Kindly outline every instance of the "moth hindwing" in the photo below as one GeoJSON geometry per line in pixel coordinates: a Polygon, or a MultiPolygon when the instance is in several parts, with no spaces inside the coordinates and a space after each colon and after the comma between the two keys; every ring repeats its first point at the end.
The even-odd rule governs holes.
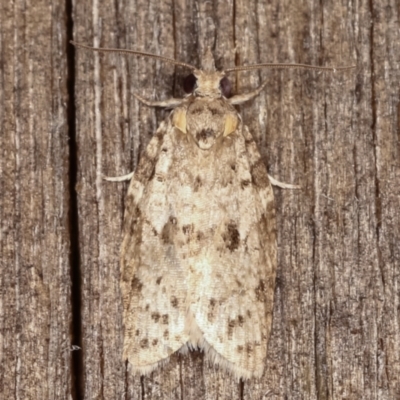
{"type": "Polygon", "coordinates": [[[124,346],[123,357],[131,362],[134,373],[147,374],[166,362],[173,352],[201,348],[210,362],[225,369],[238,378],[260,377],[263,373],[267,351],[267,344],[271,328],[276,262],[275,216],[273,194],[266,169],[252,137],[233,105],[248,100],[258,94],[260,89],[248,95],[229,97],[229,83],[223,72],[215,70],[211,52],[207,52],[202,69],[195,69],[186,81],[187,97],[163,102],[145,102],[149,105],[173,106],[172,112],[160,126],[142,156],[129,186],[125,216],[125,232],[121,253],[121,284],[124,308],[124,346]]]}

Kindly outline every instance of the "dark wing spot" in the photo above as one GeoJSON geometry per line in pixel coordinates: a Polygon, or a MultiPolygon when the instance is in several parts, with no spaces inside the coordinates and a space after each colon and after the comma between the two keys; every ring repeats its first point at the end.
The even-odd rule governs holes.
{"type": "Polygon", "coordinates": [[[174,296],[172,296],[171,299],[171,303],[172,307],[177,308],[179,303],[178,299],[174,296]]]}
{"type": "Polygon", "coordinates": [[[167,330],[165,330],[163,334],[163,336],[165,339],[169,339],[169,331],[167,330]]]}
{"type": "Polygon", "coordinates": [[[135,179],[144,184],[145,183],[154,176],[154,171],[156,162],[156,158],[154,158],[150,157],[148,153],[145,151],[142,155],[140,159],[139,163],[135,172],[135,179]]]}
{"type": "Polygon", "coordinates": [[[159,142],[161,142],[166,132],[165,125],[166,124],[162,123],[157,130],[155,135],[153,136],[157,138],[159,142]]]}
{"type": "Polygon", "coordinates": [[[158,339],[153,339],[152,341],[152,345],[155,346],[158,344],[158,339]]]}
{"type": "Polygon", "coordinates": [[[233,333],[233,331],[236,326],[236,321],[234,320],[228,320],[228,338],[231,339],[232,339],[233,333]]]}
{"type": "Polygon", "coordinates": [[[131,287],[133,292],[138,293],[140,293],[142,289],[143,285],[139,279],[135,277],[134,277],[131,282],[131,287]]]}
{"type": "Polygon", "coordinates": [[[267,206],[266,211],[268,214],[269,215],[275,215],[275,205],[273,201],[269,201],[271,202],[268,202],[267,206]]]}
{"type": "MultiPolygon", "coordinates": [[[[154,179],[155,175],[155,169],[154,167],[148,179],[150,181],[154,179]]],[[[157,180],[159,180],[158,178],[157,180]]]]}
{"type": "Polygon", "coordinates": [[[162,324],[168,324],[169,318],[168,314],[164,314],[163,316],[162,314],[162,324]]]}
{"type": "MultiPolygon", "coordinates": [[[[131,205],[129,204],[134,204],[133,197],[134,196],[128,196],[127,201],[126,199],[127,209],[124,215],[130,215],[131,217],[129,221],[129,232],[131,236],[135,236],[138,231],[139,233],[141,225],[140,222],[141,216],[141,212],[138,206],[136,206],[133,211],[131,205]]],[[[125,219],[125,224],[127,224],[129,220],[125,219]]]]}
{"type": "Polygon", "coordinates": [[[200,241],[204,239],[205,238],[205,234],[203,232],[199,231],[196,232],[196,237],[197,241],[200,241]]]}
{"type": "Polygon", "coordinates": [[[141,340],[140,343],[140,347],[143,348],[148,348],[149,346],[149,342],[147,338],[145,338],[141,340]]]}
{"type": "Polygon", "coordinates": [[[241,315],[239,315],[238,318],[238,322],[239,326],[243,326],[245,318],[244,320],[244,317],[241,315]]]}
{"type": "Polygon", "coordinates": [[[174,241],[174,237],[176,230],[177,220],[176,218],[171,216],[167,222],[164,226],[161,233],[161,237],[162,241],[166,244],[172,244],[174,241]]]}
{"type": "Polygon", "coordinates": [[[168,224],[169,223],[165,224],[161,233],[161,238],[165,245],[166,244],[172,244],[173,242],[172,238],[170,236],[169,228],[168,224]]]}
{"type": "Polygon", "coordinates": [[[194,183],[194,191],[197,192],[202,185],[203,184],[201,178],[198,176],[197,176],[194,183]]]}
{"type": "Polygon", "coordinates": [[[243,351],[244,347],[242,345],[238,345],[237,348],[238,353],[241,353],[243,351]]]}
{"type": "Polygon", "coordinates": [[[135,332],[136,336],[139,336],[140,335],[140,331],[138,328],[135,332]]]}
{"type": "Polygon", "coordinates": [[[208,320],[209,322],[213,322],[215,318],[215,312],[214,314],[215,307],[217,303],[215,299],[213,298],[211,298],[209,302],[209,305],[210,311],[207,315],[208,320]]]}
{"type": "Polygon", "coordinates": [[[253,353],[253,347],[251,343],[248,343],[246,347],[246,350],[249,355],[253,353]]]}
{"type": "Polygon", "coordinates": [[[264,188],[268,186],[269,185],[269,181],[267,171],[265,166],[262,160],[260,158],[258,161],[251,166],[251,171],[252,181],[254,185],[260,188],[264,188]]]}
{"type": "Polygon", "coordinates": [[[135,198],[131,192],[127,197],[125,201],[126,206],[125,215],[130,215],[130,217],[129,222],[134,223],[136,223],[139,218],[140,220],[141,214],[140,208],[136,205],[135,204],[135,198]]]}
{"type": "Polygon", "coordinates": [[[161,283],[162,277],[158,277],[156,280],[156,284],[159,285],[161,283]]]}
{"type": "Polygon", "coordinates": [[[231,222],[232,223],[230,223],[226,225],[226,229],[222,236],[226,246],[230,251],[232,251],[236,250],[239,246],[240,239],[240,235],[236,224],[231,222]]]}
{"type": "Polygon", "coordinates": [[[259,284],[255,289],[255,293],[257,301],[261,302],[265,302],[266,298],[266,286],[264,280],[260,280],[259,283],[259,284]]]}
{"type": "Polygon", "coordinates": [[[250,320],[252,315],[250,309],[249,311],[248,309],[246,313],[248,318],[249,318],[250,320]]]}
{"type": "Polygon", "coordinates": [[[153,312],[151,315],[151,317],[154,321],[155,322],[157,323],[158,322],[160,318],[160,314],[157,312],[153,312]]]}

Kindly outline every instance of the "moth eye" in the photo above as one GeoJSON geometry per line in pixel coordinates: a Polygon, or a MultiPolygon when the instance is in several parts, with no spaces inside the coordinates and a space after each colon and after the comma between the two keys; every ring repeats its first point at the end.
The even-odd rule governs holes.
{"type": "Polygon", "coordinates": [[[220,88],[222,93],[224,97],[228,98],[231,97],[232,93],[232,85],[230,81],[227,77],[223,77],[220,82],[220,88]]]}
{"type": "Polygon", "coordinates": [[[190,74],[184,78],[183,84],[183,88],[186,93],[192,93],[196,86],[197,80],[197,79],[194,74],[190,74]]]}

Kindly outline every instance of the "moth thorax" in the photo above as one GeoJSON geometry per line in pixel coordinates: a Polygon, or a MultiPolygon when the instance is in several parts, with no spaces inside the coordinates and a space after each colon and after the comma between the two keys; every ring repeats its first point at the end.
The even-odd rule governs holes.
{"type": "Polygon", "coordinates": [[[238,124],[238,120],[234,109],[231,110],[229,106],[222,100],[197,99],[188,107],[186,116],[187,120],[187,131],[192,137],[198,146],[203,150],[211,149],[218,139],[231,134],[236,128],[238,124]]]}

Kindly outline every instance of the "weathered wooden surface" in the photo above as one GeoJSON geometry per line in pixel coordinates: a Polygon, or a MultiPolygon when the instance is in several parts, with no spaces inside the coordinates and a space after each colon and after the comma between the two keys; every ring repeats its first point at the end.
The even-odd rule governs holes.
{"type": "Polygon", "coordinates": [[[175,357],[171,365],[147,378],[134,378],[121,360],[122,328],[118,261],[126,185],[104,182],[101,175],[120,175],[131,171],[166,112],[143,107],[133,96],[134,91],[152,100],[182,95],[180,81],[187,71],[140,58],[75,51],[75,90],[67,94],[67,12],[60,3],[41,0],[35,4],[3,2],[0,7],[0,127],[0,264],[0,397],[27,399],[83,399],[400,399],[400,123],[399,89],[400,73],[399,1],[330,2],[286,0],[170,1],[148,0],[109,2],[76,1],[73,12],[74,40],[96,46],[141,49],[198,65],[204,46],[211,45],[220,68],[259,62],[296,62],[320,65],[357,65],[357,71],[331,74],[302,71],[243,72],[233,77],[237,92],[245,92],[267,79],[267,89],[255,100],[240,108],[244,120],[257,140],[271,175],[280,180],[301,185],[302,191],[275,189],[278,224],[279,260],[274,319],[265,376],[260,382],[238,383],[208,367],[199,353],[186,358],[175,357]],[[75,97],[76,147],[68,145],[68,134],[74,144],[74,127],[66,113],[75,97]],[[71,363],[71,346],[81,337],[81,363],[71,363]],[[68,172],[77,167],[76,194],[70,191],[68,172]],[[81,284],[81,300],[70,297],[70,275],[77,295],[81,284]],[[74,220],[75,194],[78,214],[74,220]],[[79,239],[79,248],[69,245],[79,239]],[[70,261],[79,255],[79,264],[70,261]]]}
{"type": "Polygon", "coordinates": [[[71,349],[70,246],[68,221],[69,215],[69,183],[68,174],[69,164],[67,106],[67,74],[65,8],[64,2],[38,0],[33,7],[21,1],[0,3],[0,13],[0,226],[0,399],[67,399],[71,393],[71,349]]]}

